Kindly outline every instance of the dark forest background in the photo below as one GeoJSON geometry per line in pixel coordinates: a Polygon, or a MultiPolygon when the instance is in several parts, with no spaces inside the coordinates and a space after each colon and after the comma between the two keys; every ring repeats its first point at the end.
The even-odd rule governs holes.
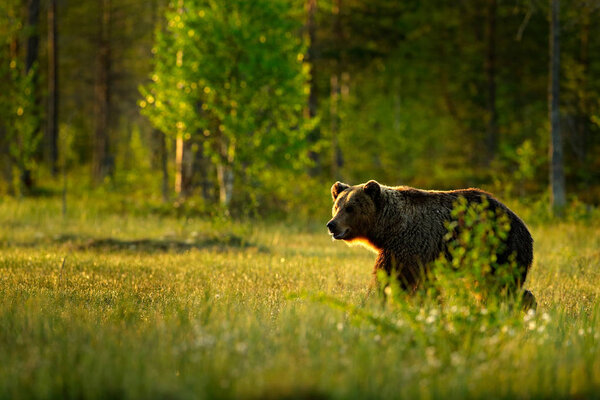
{"type": "Polygon", "coordinates": [[[3,0],[0,5],[0,194],[15,196],[59,196],[63,190],[71,196],[120,197],[121,207],[169,212],[175,209],[203,213],[225,210],[233,214],[310,215],[329,206],[328,188],[336,179],[356,184],[374,178],[384,184],[446,189],[478,185],[502,196],[561,210],[569,203],[597,205],[600,200],[600,12],[600,1],[516,0],[401,1],[373,0],[214,0],[140,1],[3,0]]]}

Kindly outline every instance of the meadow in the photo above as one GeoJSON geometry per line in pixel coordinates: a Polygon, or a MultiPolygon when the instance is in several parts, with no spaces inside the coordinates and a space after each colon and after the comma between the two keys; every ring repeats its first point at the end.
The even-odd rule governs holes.
{"type": "Polygon", "coordinates": [[[536,295],[539,305],[536,314],[502,307],[496,310],[443,307],[437,303],[404,298],[384,306],[375,295],[365,301],[375,255],[362,248],[332,242],[321,220],[310,223],[275,223],[146,215],[102,209],[81,201],[72,203],[64,219],[58,199],[3,199],[0,205],[0,399],[40,398],[253,399],[407,398],[411,399],[486,398],[600,398],[600,224],[597,218],[529,223],[535,242],[535,261],[525,286],[536,295]]]}

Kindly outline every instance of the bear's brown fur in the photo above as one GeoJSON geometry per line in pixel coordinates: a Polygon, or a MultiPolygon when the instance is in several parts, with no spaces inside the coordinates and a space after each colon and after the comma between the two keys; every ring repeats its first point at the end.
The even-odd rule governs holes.
{"type": "MultiPolygon", "coordinates": [[[[504,252],[496,255],[498,264],[508,263],[510,255],[515,254],[515,260],[520,273],[515,282],[518,287],[523,284],[533,260],[533,240],[526,226],[521,219],[489,193],[476,189],[469,189],[446,191],[435,191],[421,190],[405,186],[391,187],[381,185],[375,181],[370,181],[365,184],[351,186],[337,181],[332,187],[331,191],[334,202],[332,217],[327,226],[334,239],[366,244],[378,253],[374,271],[383,270],[389,274],[397,272],[400,283],[409,291],[415,290],[419,284],[425,268],[435,260],[443,252],[447,252],[447,242],[444,238],[447,232],[446,222],[452,219],[451,212],[458,198],[463,197],[470,203],[479,203],[486,197],[490,208],[494,210],[501,209],[510,218],[510,227],[504,252]]],[[[528,291],[525,297],[532,295],[528,291]]]]}

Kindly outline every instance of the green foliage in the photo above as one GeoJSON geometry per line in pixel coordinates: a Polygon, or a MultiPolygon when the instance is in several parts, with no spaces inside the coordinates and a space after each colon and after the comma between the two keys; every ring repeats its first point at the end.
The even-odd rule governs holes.
{"type": "MultiPolygon", "coordinates": [[[[354,79],[355,84],[342,105],[341,120],[340,145],[345,163],[343,170],[346,179],[355,182],[362,182],[372,179],[400,184],[418,183],[418,178],[428,176],[428,185],[436,185],[435,181],[443,182],[444,186],[453,184],[448,182],[461,181],[464,175],[457,179],[450,177],[450,167],[464,161],[458,147],[452,147],[455,142],[447,135],[456,129],[454,122],[448,117],[441,115],[433,116],[434,112],[429,99],[424,96],[424,88],[419,84],[428,85],[415,71],[398,67],[402,62],[402,56],[391,57],[387,62],[377,62],[360,72],[354,79]],[[431,162],[431,157],[440,156],[442,152],[457,154],[453,160],[438,159],[436,164],[431,162]],[[435,131],[435,135],[424,134],[435,131]],[[429,156],[423,157],[426,152],[429,156]]],[[[465,166],[463,174],[469,174],[465,166]]]]}
{"type": "MultiPolygon", "coordinates": [[[[2,24],[0,24],[0,38],[2,41],[3,51],[2,56],[5,56],[4,52],[19,33],[23,28],[23,23],[20,17],[20,8],[19,10],[20,2],[17,0],[8,0],[1,3],[0,6],[0,16],[2,24]]],[[[7,61],[4,58],[3,61],[7,61]]]]}
{"type": "Polygon", "coordinates": [[[493,210],[485,198],[479,204],[470,204],[463,198],[459,198],[452,211],[453,222],[447,223],[448,232],[446,236],[448,251],[448,257],[442,254],[435,264],[431,274],[443,302],[448,298],[467,297],[469,303],[484,302],[495,296],[502,300],[515,294],[516,290],[515,284],[519,281],[520,271],[514,261],[514,254],[510,255],[508,264],[499,264],[498,255],[506,251],[506,242],[510,229],[510,218],[500,209],[493,210]]]}
{"type": "Polygon", "coordinates": [[[39,123],[33,91],[32,79],[36,68],[31,69],[28,73],[23,72],[23,68],[17,60],[13,59],[10,63],[5,83],[7,87],[0,106],[4,112],[6,139],[9,144],[9,152],[19,173],[35,169],[36,165],[35,158],[42,136],[38,129],[39,123]]]}
{"type": "MultiPolygon", "coordinates": [[[[163,154],[168,159],[167,172],[174,177],[175,136],[191,142],[185,194],[194,205],[163,211],[177,213],[186,208],[214,209],[218,190],[231,182],[231,212],[238,215],[299,212],[308,216],[322,204],[321,186],[338,178],[355,183],[375,178],[385,183],[440,189],[481,185],[506,198],[517,198],[528,204],[547,199],[548,161],[547,91],[548,9],[543,3],[524,1],[517,4],[478,1],[455,4],[438,0],[391,2],[383,0],[255,1],[198,0],[137,2],[126,0],[111,4],[109,107],[110,155],[115,161],[117,177],[106,182],[107,190],[160,196],[163,154]],[[498,142],[493,155],[485,147],[492,106],[490,96],[493,90],[498,142]],[[490,12],[495,16],[494,44],[490,43],[490,12]],[[167,134],[167,145],[157,142],[155,128],[167,134]],[[133,132],[139,132],[139,142],[130,140],[133,132]],[[312,122],[302,118],[303,112],[312,116],[312,122]]],[[[593,23],[600,10],[587,2],[578,2],[562,8],[563,34],[561,38],[561,110],[568,191],[586,205],[599,202],[599,87],[595,73],[600,64],[593,50],[599,46],[600,26],[593,23]]],[[[21,170],[30,169],[42,184],[58,185],[57,179],[48,179],[38,136],[31,132],[43,110],[34,110],[30,95],[34,91],[43,95],[46,84],[45,18],[40,18],[41,47],[36,89],[22,68],[29,29],[25,27],[27,8],[18,0],[6,0],[0,6],[1,78],[0,87],[2,143],[0,162],[4,189],[20,179],[21,170]]],[[[67,169],[74,174],[76,190],[88,187],[86,175],[92,158],[95,97],[88,95],[94,91],[99,2],[69,2],[59,5],[60,76],[78,79],[59,79],[59,136],[69,136],[60,152],[68,152],[67,169]]],[[[532,207],[543,220],[543,207],[532,207]]]]}
{"type": "Polygon", "coordinates": [[[152,158],[148,147],[145,143],[147,139],[140,130],[138,126],[133,126],[130,130],[129,134],[123,137],[123,143],[119,143],[118,150],[115,158],[116,168],[112,183],[117,187],[128,187],[132,197],[158,195],[160,192],[160,182],[156,177],[156,173],[152,168],[152,158]]]}
{"type": "Polygon", "coordinates": [[[23,36],[23,24],[19,17],[20,9],[20,2],[8,1],[0,7],[0,42],[3,46],[0,50],[0,133],[4,134],[3,141],[7,144],[9,156],[16,172],[15,177],[14,190],[18,193],[22,193],[26,189],[21,186],[21,177],[26,171],[30,172],[36,168],[36,161],[34,157],[37,153],[42,136],[39,130],[39,115],[35,100],[33,79],[37,68],[36,64],[26,72],[24,64],[14,52],[15,43],[23,36]]]}
{"type": "Polygon", "coordinates": [[[157,32],[157,42],[154,52],[156,59],[151,84],[141,89],[145,99],[140,102],[143,112],[157,128],[170,135],[180,135],[186,139],[194,138],[201,143],[202,151],[211,157],[214,164],[232,168],[238,176],[246,177],[260,174],[265,168],[298,169],[305,165],[304,150],[305,123],[302,114],[307,95],[307,66],[303,64],[304,45],[298,35],[301,22],[296,14],[295,3],[281,0],[273,1],[264,0],[249,2],[240,0],[223,2],[198,0],[185,2],[168,12],[166,30],[157,32]]]}
{"type": "Polygon", "coordinates": [[[260,177],[238,183],[239,196],[233,201],[232,208],[243,211],[237,213],[243,216],[272,220],[284,220],[296,223],[303,221],[314,223],[319,223],[330,218],[331,202],[330,191],[331,183],[320,178],[312,177],[305,173],[298,173],[297,171],[283,170],[273,168],[262,171],[260,177]]]}

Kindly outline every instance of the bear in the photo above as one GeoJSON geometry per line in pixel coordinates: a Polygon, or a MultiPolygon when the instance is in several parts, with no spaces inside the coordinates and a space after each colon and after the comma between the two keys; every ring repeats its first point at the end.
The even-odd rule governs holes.
{"type": "MultiPolygon", "coordinates": [[[[342,240],[348,243],[358,243],[366,245],[378,254],[373,271],[375,283],[377,271],[384,271],[389,275],[395,274],[401,287],[410,292],[414,292],[423,280],[430,265],[442,254],[449,256],[446,236],[448,232],[447,223],[452,220],[452,210],[459,198],[465,198],[468,204],[480,203],[486,198],[489,208],[506,214],[510,222],[510,227],[502,254],[497,254],[497,264],[502,265],[514,259],[518,269],[515,285],[515,289],[520,289],[526,278],[533,261],[533,239],[524,222],[513,212],[489,193],[474,188],[444,191],[422,190],[406,186],[388,187],[371,180],[366,183],[353,186],[337,181],[331,188],[331,193],[334,203],[332,211],[333,218],[326,225],[334,240],[342,240]]],[[[536,308],[535,298],[531,292],[523,291],[522,302],[524,308],[536,308]]]]}

